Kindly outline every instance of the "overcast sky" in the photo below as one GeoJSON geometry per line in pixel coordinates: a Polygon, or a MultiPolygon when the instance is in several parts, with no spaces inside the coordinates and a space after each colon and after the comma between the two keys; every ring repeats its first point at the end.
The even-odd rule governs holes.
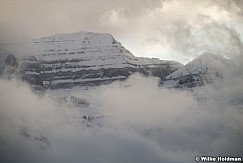
{"type": "Polygon", "coordinates": [[[33,38],[52,35],[58,33],[69,33],[82,31],[101,32],[110,33],[136,56],[140,56],[157,57],[161,59],[171,60],[175,60],[186,63],[202,53],[208,51],[229,57],[233,57],[241,55],[243,51],[242,41],[243,35],[243,1],[237,0],[176,0],[87,0],[0,0],[0,33],[2,38],[9,42],[20,41],[27,38],[33,38]]]}

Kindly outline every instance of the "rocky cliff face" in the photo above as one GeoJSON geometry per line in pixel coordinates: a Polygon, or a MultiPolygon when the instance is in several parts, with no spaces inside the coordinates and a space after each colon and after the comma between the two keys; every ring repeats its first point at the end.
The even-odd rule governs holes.
{"type": "Polygon", "coordinates": [[[154,59],[136,57],[124,47],[109,34],[94,33],[88,32],[79,32],[81,33],[67,34],[60,34],[33,40],[34,48],[37,54],[37,58],[31,57],[24,59],[24,65],[28,65],[31,70],[23,68],[22,69],[25,74],[24,76],[33,77],[33,82],[42,82],[45,89],[49,89],[70,88],[74,86],[89,86],[109,83],[115,80],[123,80],[133,73],[138,72],[147,75],[152,75],[163,79],[168,75],[183,66],[181,64],[174,61],[163,61],[158,59],[154,59]]]}
{"type": "Polygon", "coordinates": [[[19,61],[18,74],[19,78],[27,82],[36,92],[40,93],[44,91],[42,79],[41,74],[41,63],[35,58],[37,57],[24,57],[19,61]]]}

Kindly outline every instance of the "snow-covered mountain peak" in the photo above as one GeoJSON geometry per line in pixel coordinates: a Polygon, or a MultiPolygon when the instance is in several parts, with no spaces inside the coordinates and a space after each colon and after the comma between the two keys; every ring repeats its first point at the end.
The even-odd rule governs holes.
{"type": "Polygon", "coordinates": [[[204,53],[197,58],[185,65],[185,66],[178,70],[166,77],[166,79],[169,79],[178,78],[182,76],[191,75],[201,73],[215,73],[221,71],[223,71],[227,66],[229,64],[228,59],[225,58],[219,55],[207,52],[208,53],[204,53]]]}
{"type": "Polygon", "coordinates": [[[79,33],[65,34],[56,34],[48,37],[44,37],[37,39],[33,39],[33,41],[35,49],[37,49],[39,53],[48,52],[56,52],[56,51],[60,52],[65,51],[63,52],[72,51],[81,51],[90,48],[95,48],[100,49],[109,48],[112,46],[122,46],[119,42],[115,40],[111,34],[103,33],[83,32],[77,32],[79,33]]]}
{"type": "Polygon", "coordinates": [[[203,85],[206,83],[213,83],[215,80],[223,78],[226,71],[227,71],[234,67],[231,60],[223,57],[222,56],[207,52],[195,59],[176,71],[167,76],[163,82],[164,87],[181,88],[190,88],[203,85]]]}
{"type": "Polygon", "coordinates": [[[100,33],[86,32],[82,31],[82,32],[73,33],[69,34],[57,34],[50,36],[47,37],[43,37],[39,39],[34,39],[34,42],[59,42],[74,41],[80,43],[86,43],[84,42],[88,40],[92,40],[95,42],[91,42],[94,44],[92,45],[104,45],[108,45],[116,43],[116,42],[111,34],[105,33],[100,33]]]}
{"type": "Polygon", "coordinates": [[[169,74],[180,68],[183,65],[174,61],[166,61],[153,58],[136,57],[119,42],[115,40],[111,34],[104,33],[82,32],[76,32],[78,33],[64,34],[57,34],[50,36],[32,40],[33,52],[29,53],[30,55],[35,53],[36,63],[32,63],[32,60],[24,61],[23,63],[25,68],[22,70],[24,78],[35,78],[40,77],[44,87],[48,89],[71,88],[75,86],[97,85],[111,82],[115,80],[124,80],[133,73],[138,72],[147,75],[152,75],[160,78],[164,78],[169,74]]]}
{"type": "Polygon", "coordinates": [[[207,52],[205,53],[204,53],[194,60],[193,62],[196,63],[206,66],[212,65],[214,67],[220,67],[221,64],[225,64],[225,63],[227,59],[223,57],[220,55],[219,55],[212,53],[207,52]]]}

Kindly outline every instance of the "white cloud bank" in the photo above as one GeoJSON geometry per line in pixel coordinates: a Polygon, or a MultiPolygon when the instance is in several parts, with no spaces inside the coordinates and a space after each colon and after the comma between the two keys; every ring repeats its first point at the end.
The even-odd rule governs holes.
{"type": "Polygon", "coordinates": [[[14,80],[10,81],[0,80],[0,157],[0,162],[85,162],[90,163],[99,162],[162,162],[169,163],[182,162],[186,163],[190,162],[194,162],[194,157],[198,155],[223,155],[242,156],[243,149],[240,143],[243,142],[243,115],[242,104],[243,90],[241,89],[243,78],[240,68],[235,72],[230,72],[231,78],[220,84],[208,87],[203,87],[196,90],[198,95],[202,96],[206,95],[208,99],[204,101],[197,101],[193,93],[184,91],[162,89],[158,87],[158,81],[154,78],[146,78],[138,75],[134,75],[124,82],[116,82],[111,85],[100,87],[90,92],[94,101],[104,115],[111,115],[110,118],[106,119],[103,127],[87,128],[80,123],[80,128],[71,123],[69,113],[76,109],[58,105],[47,97],[40,98],[33,94],[27,86],[14,80]],[[234,81],[238,82],[231,85],[234,81]]]}
{"type": "Polygon", "coordinates": [[[242,42],[243,34],[243,9],[243,5],[242,1],[236,0],[216,0],[153,0],[105,0],[101,1],[95,0],[73,0],[69,1],[63,0],[34,1],[18,0],[1,0],[0,13],[0,31],[1,39],[9,40],[13,42],[23,41],[25,38],[40,37],[51,35],[58,33],[71,33],[81,31],[104,32],[110,33],[136,56],[143,56],[156,57],[168,60],[168,59],[175,60],[186,63],[204,52],[208,51],[233,58],[242,54],[243,50],[242,42]]]}

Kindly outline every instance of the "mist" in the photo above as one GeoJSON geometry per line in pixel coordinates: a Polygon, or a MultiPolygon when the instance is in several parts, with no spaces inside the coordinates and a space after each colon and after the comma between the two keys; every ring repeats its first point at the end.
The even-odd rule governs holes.
{"type": "Polygon", "coordinates": [[[124,0],[103,0],[102,2],[95,0],[86,1],[82,0],[78,0],[67,1],[63,0],[39,1],[13,0],[11,1],[1,0],[0,29],[1,38],[0,43],[10,43],[29,42],[30,39],[53,35],[59,33],[72,33],[82,31],[86,31],[106,33],[110,33],[136,56],[151,57],[156,57],[165,60],[175,60],[183,63],[187,63],[203,53],[209,51],[230,58],[234,58],[240,56],[243,50],[242,41],[243,35],[242,2],[237,0],[228,1],[200,0],[196,1],[192,0],[136,0],[132,1],[124,0]]]}
{"type": "MultiPolygon", "coordinates": [[[[1,79],[0,84],[1,95],[0,124],[1,136],[0,134],[1,151],[0,158],[1,162],[105,162],[194,162],[195,156],[208,155],[223,155],[242,156],[243,150],[240,144],[243,140],[243,118],[242,103],[243,91],[241,87],[243,76],[238,75],[241,65],[237,69],[229,73],[231,78],[226,78],[225,82],[219,82],[215,84],[198,88],[193,91],[183,90],[164,89],[158,86],[158,79],[151,77],[144,77],[138,74],[131,76],[124,82],[115,82],[109,85],[101,86],[90,90],[85,93],[91,103],[93,103],[97,110],[105,116],[104,121],[102,126],[87,127],[79,121],[75,121],[73,115],[79,113],[81,116],[85,114],[82,109],[66,105],[59,104],[48,95],[40,97],[33,93],[27,85],[15,79],[9,80],[1,79]],[[234,88],[228,89],[229,84],[231,85],[237,78],[238,84],[234,84],[234,88]],[[232,99],[240,100],[232,102],[232,99]]],[[[79,94],[77,90],[74,94],[83,97],[81,89],[79,94]]]]}
{"type": "Polygon", "coordinates": [[[190,163],[195,162],[195,156],[232,156],[243,157],[243,117],[243,64],[243,46],[242,42],[243,34],[243,1],[187,0],[183,1],[173,0],[105,0],[101,1],[93,0],[88,1],[80,0],[67,1],[63,0],[42,1],[16,0],[0,0],[0,47],[1,69],[5,66],[2,55],[14,54],[17,59],[27,55],[39,55],[37,48],[31,43],[32,39],[62,33],[71,33],[83,31],[110,33],[130,51],[136,56],[149,57],[157,57],[161,59],[178,61],[185,64],[205,52],[211,52],[232,59],[235,67],[224,72],[224,79],[218,79],[212,83],[192,89],[169,89],[159,86],[159,79],[151,76],[146,77],[139,74],[134,74],[124,81],[116,81],[110,84],[86,89],[80,88],[46,91],[46,94],[39,96],[33,92],[31,86],[16,78],[8,79],[0,78],[0,162],[41,163],[79,162],[92,163],[136,162],[169,163],[190,163]],[[82,108],[61,102],[55,99],[63,96],[84,98],[90,103],[90,107],[82,108]],[[102,119],[99,125],[87,124],[82,117],[90,113],[102,115],[102,119]]]}

